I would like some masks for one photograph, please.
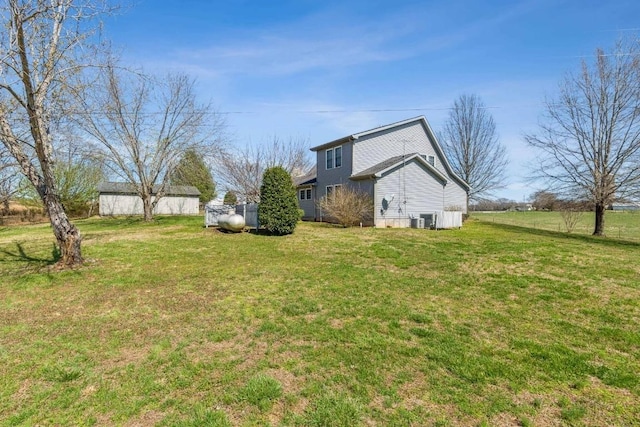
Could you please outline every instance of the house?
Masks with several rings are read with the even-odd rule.
[[[143,203],[141,198],[137,194],[135,186],[129,183],[113,182],[104,182],[98,185],[99,199],[99,212],[101,216],[138,215],[143,215]],[[163,215],[199,215],[199,198],[200,192],[196,187],[190,186],[168,186],[165,190],[165,194],[158,202],[153,212],[154,214]],[[153,195],[157,192],[159,186],[154,186]]]
[[[611,205],[611,210],[616,211],[636,211],[640,210],[640,203],[628,202],[616,202]]]
[[[418,221],[426,227],[437,226],[438,218],[447,216],[445,212],[455,211],[466,213],[469,185],[454,173],[442,149],[425,117],[421,116],[347,136],[313,147],[317,161],[315,171],[295,181],[300,207],[304,212],[303,219],[321,221],[324,215],[318,206],[318,201],[343,186],[349,186],[370,195],[374,201],[373,224],[377,227],[407,227]]]

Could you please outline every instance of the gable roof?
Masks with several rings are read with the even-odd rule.
[[[439,171],[427,161],[418,153],[411,153],[413,154],[396,156],[379,163],[350,177],[353,180],[361,180],[381,177],[384,173],[408,162],[415,160],[424,166],[445,183],[448,181],[447,177]]]
[[[423,116],[413,118],[374,128],[361,132],[352,134],[317,146],[310,149],[312,151],[318,151],[336,145],[342,144],[348,142],[354,141],[362,137],[375,133],[384,131],[391,128],[398,127],[414,122],[424,121],[426,125],[426,118]]]
[[[130,183],[116,182],[103,182],[99,184],[97,188],[100,194],[132,195],[137,195],[136,186]],[[198,197],[201,193],[195,186],[165,186],[165,196],[189,196]],[[152,194],[156,194],[160,188],[160,185],[155,185],[152,190]]]
[[[297,186],[296,187],[304,185],[311,185],[316,183],[317,179],[317,167],[315,166],[305,174],[301,176],[293,178],[294,186]]]
[[[361,138],[372,134],[403,126],[414,122],[422,124],[426,133],[443,162],[445,168],[450,176],[468,190],[472,187],[461,178],[455,174],[445,154],[428,122],[424,116],[419,116],[371,129],[361,132],[352,134],[311,148],[311,151],[317,151],[337,145],[356,141]],[[364,170],[358,176],[365,172]]]

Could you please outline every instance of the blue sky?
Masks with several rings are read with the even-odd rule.
[[[509,155],[508,186],[495,195],[521,201],[536,190],[523,179],[534,155],[523,143],[522,134],[535,130],[546,96],[553,96],[564,73],[577,69],[581,60],[592,55],[597,47],[610,48],[618,37],[640,33],[640,1],[632,0],[433,1],[322,1],[300,0],[271,1],[137,0],[136,4],[106,22],[106,33],[129,64],[143,67],[148,72],[182,71],[196,78],[203,101],[211,101],[220,112],[225,113],[233,144],[255,143],[271,138],[307,138],[312,146],[367,129],[423,114],[436,132],[442,128],[452,102],[463,93],[476,94],[489,106]]]

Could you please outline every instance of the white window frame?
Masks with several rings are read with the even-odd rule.
[[[329,149],[325,150],[325,166],[326,170],[328,170],[336,168],[340,168],[342,165],[342,154],[343,152],[342,145],[334,147]],[[339,162],[336,161],[337,156],[335,155],[338,150],[340,154],[339,158],[340,158]],[[331,156],[331,161],[329,161],[329,152]]]
[[[304,200],[306,199],[305,194],[306,196],[306,189],[302,189],[300,190],[299,191],[299,198],[300,200]]]
[[[428,163],[432,165],[434,167],[436,167],[436,159],[434,155],[428,155],[426,159]]]
[[[342,164],[342,155],[343,149],[342,151],[342,146],[338,146],[334,148],[334,153],[333,157],[334,165],[335,168],[340,168]],[[338,160],[338,152],[340,153],[339,156],[339,163]]]
[[[326,190],[325,194],[327,197],[331,194],[335,194],[335,191],[341,188],[342,188],[342,184],[336,184],[332,185],[327,185],[325,190]]]
[[[311,200],[312,198],[312,191],[309,187],[309,189],[306,189],[306,198],[307,200]]]
[[[333,169],[334,165],[334,153],[333,148],[331,149],[327,149],[325,152],[325,164],[326,170],[328,170]],[[329,159],[329,155],[331,155],[331,159]]]

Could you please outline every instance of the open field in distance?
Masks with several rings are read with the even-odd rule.
[[[554,231],[566,232],[566,227],[561,212],[533,211],[514,212],[472,212],[471,216],[482,221],[520,226],[524,227]],[[640,211],[606,211],[605,218],[605,232],[608,237],[616,239],[640,240]],[[593,212],[583,212],[580,217],[576,227],[571,233],[589,235],[593,233],[595,217]]]

